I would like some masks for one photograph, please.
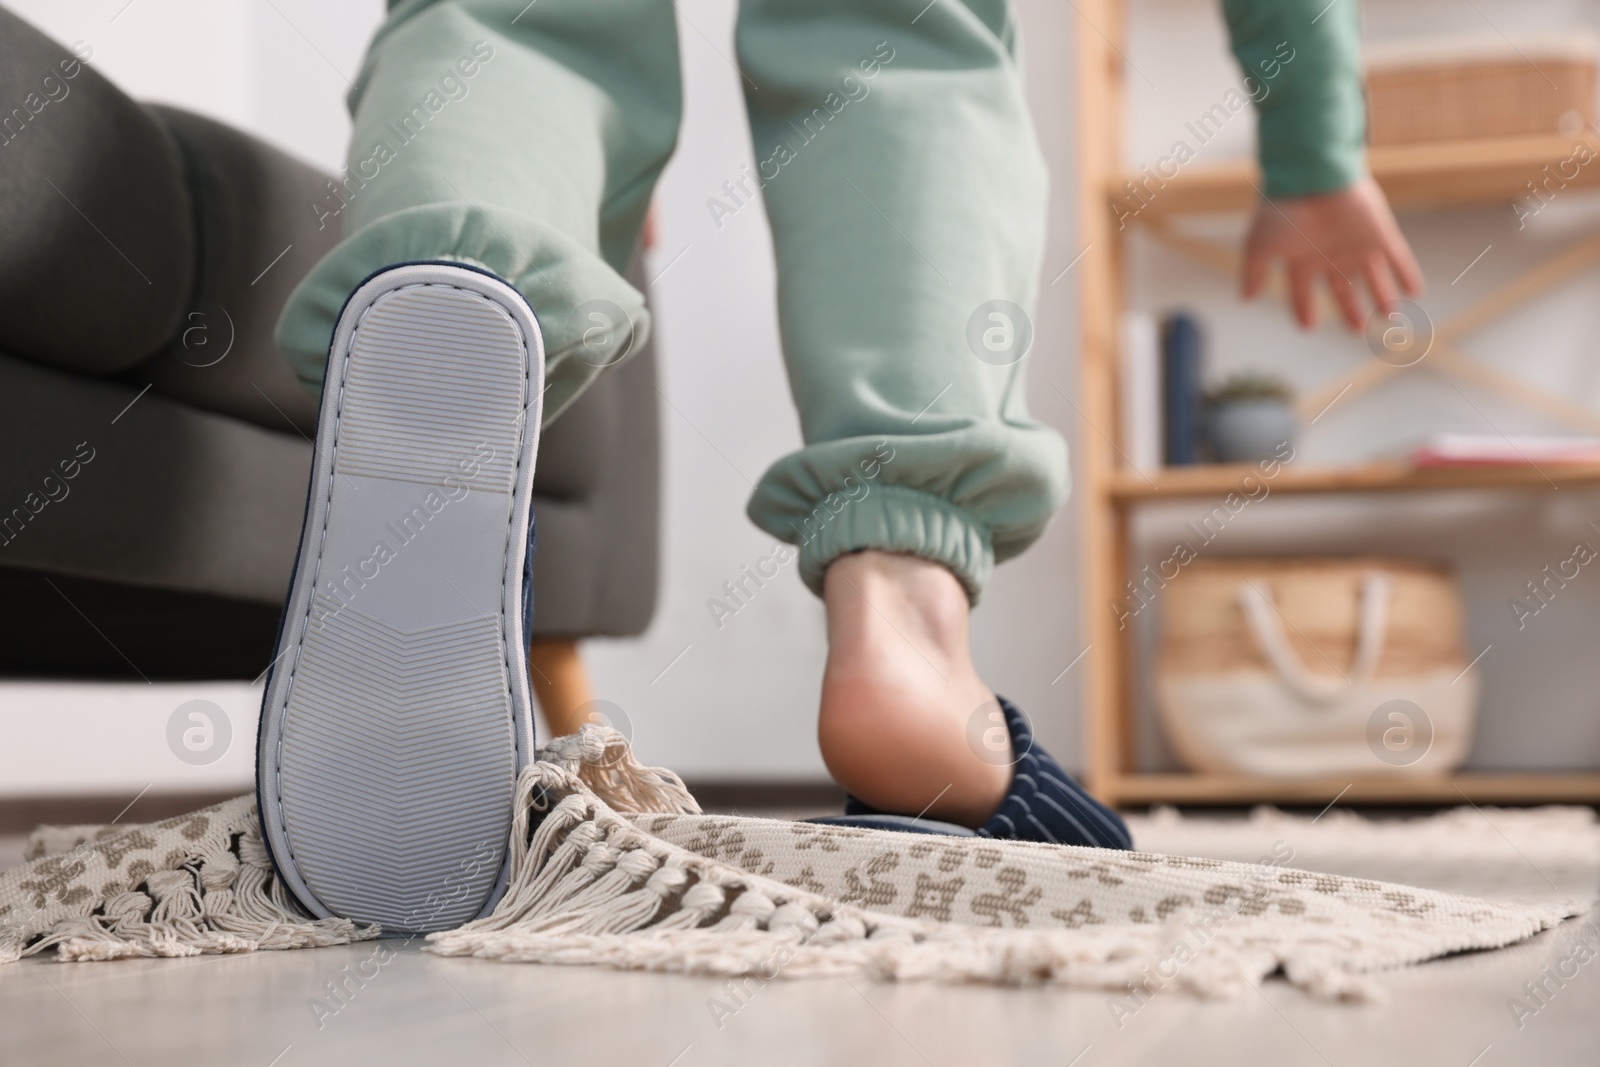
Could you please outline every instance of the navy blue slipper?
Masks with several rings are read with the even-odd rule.
[[[1124,822],[1115,812],[1092,798],[1053,758],[1034,742],[1030,723],[1020,709],[1003,697],[997,697],[1010,737],[1014,771],[1010,788],[995,813],[976,831],[953,824],[880,812],[851,796],[846,798],[845,815],[809,820],[820,823],[872,829],[883,829],[1130,850],[1133,842]]]

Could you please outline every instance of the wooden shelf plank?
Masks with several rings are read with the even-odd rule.
[[[1416,469],[1397,459],[1349,466],[1282,466],[1275,477],[1266,477],[1256,466],[1209,464],[1163,469],[1147,478],[1134,470],[1120,469],[1107,485],[1112,500],[1126,501],[1224,496],[1231,492],[1259,495],[1263,483],[1272,494],[1349,493],[1489,489],[1546,489],[1565,486],[1600,485],[1600,463],[1542,464],[1538,467],[1510,466],[1459,467]]]
[[[1444,777],[1411,777],[1393,776],[1353,780],[1347,777],[1308,779],[1272,779],[1241,775],[1173,773],[1124,773],[1110,780],[1106,792],[1119,806],[1164,803],[1200,803],[1239,804],[1264,802],[1326,804],[1339,796],[1339,803],[1429,804],[1500,803],[1600,803],[1600,772],[1476,772]]]
[[[1549,165],[1553,190],[1564,180],[1566,188],[1600,188],[1600,142],[1588,133],[1578,137],[1544,136],[1488,139],[1402,146],[1375,147],[1369,150],[1369,167],[1395,207],[1420,207],[1471,204],[1507,203],[1525,197],[1529,180],[1537,185],[1547,178],[1544,168]],[[1188,167],[1163,186],[1158,178],[1130,171],[1109,180],[1106,193],[1116,215],[1125,209],[1138,217],[1238,211],[1246,209],[1255,201],[1261,180],[1253,161]],[[1144,183],[1143,207],[1129,195],[1125,182]],[[1581,143],[1593,156],[1584,164],[1574,154]]]

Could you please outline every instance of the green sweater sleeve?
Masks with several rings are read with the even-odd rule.
[[[1337,190],[1363,177],[1366,114],[1361,62],[1358,1],[1350,0],[1222,0],[1234,53],[1245,75],[1247,89],[1258,108],[1258,154],[1268,197],[1293,197]]]

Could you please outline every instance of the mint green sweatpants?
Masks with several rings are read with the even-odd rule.
[[[815,592],[834,557],[864,547],[911,553],[947,564],[976,598],[996,561],[1018,554],[1037,538],[1068,492],[1068,461],[1061,436],[1029,418],[1023,399],[1023,352],[1037,290],[1045,226],[1046,178],[1018,76],[1015,15],[1004,0],[743,0],[736,45],[757,166],[716,194],[712,214],[763,196],[775,240],[783,350],[805,444],[766,471],[747,506],[751,520],[777,538],[799,545],[800,573]],[[332,327],[346,297],[366,276],[396,262],[444,258],[478,264],[506,278],[526,296],[541,321],[547,348],[547,419],[639,340],[649,324],[641,296],[621,276],[636,248],[654,184],[676,143],[681,101],[674,5],[664,0],[400,0],[373,42],[350,98],[356,124],[346,173],[311,210],[346,237],[295,291],[278,327],[280,343],[304,382],[319,387]]]

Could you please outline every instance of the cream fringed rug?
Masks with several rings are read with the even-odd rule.
[[[446,955],[762,978],[847,975],[1145,991],[1176,987],[1206,996],[1231,995],[1275,972],[1318,996],[1355,998],[1375,991],[1363,975],[1464,950],[1494,948],[1520,941],[1586,908],[1587,901],[1524,903],[1485,900],[1292,868],[1293,848],[1287,842],[1259,863],[858,830],[770,820],[702,815],[675,775],[636,764],[620,734],[592,725],[545,748],[519,782],[512,836],[514,855],[508,890],[491,917],[429,938],[428,950]],[[314,947],[374,937],[379,931],[338,920],[311,921],[298,913],[271,873],[249,796],[163,822],[119,828],[44,828],[33,836],[30,863],[0,875],[0,963],[53,948],[64,961]]]
[[[1399,819],[1372,819],[1336,807],[1314,818],[1288,814],[1263,805],[1243,817],[1184,817],[1170,807],[1127,818],[1137,848],[1149,852],[1186,854],[1252,862],[1270,854],[1278,841],[1294,847],[1293,867],[1499,899],[1522,901],[1594,900],[1600,892],[1600,822],[1591,808],[1554,806],[1524,809],[1463,806],[1429,816]]]

